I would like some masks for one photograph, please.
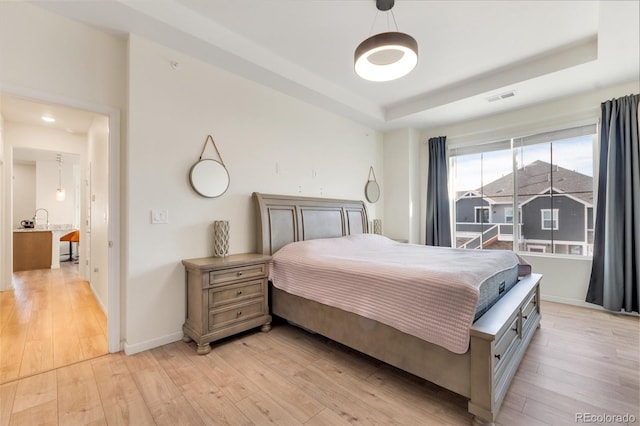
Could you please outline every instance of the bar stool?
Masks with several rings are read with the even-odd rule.
[[[79,230],[76,230],[66,234],[60,238],[60,241],[68,241],[69,243],[69,259],[64,261],[73,261],[73,243],[74,241],[77,245],[79,243],[80,239],[80,234]]]

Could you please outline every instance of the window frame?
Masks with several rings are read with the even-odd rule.
[[[491,223],[491,206],[474,206],[474,224],[483,224],[487,223],[487,224]],[[487,211],[487,220],[486,222],[482,221],[477,222],[478,216],[478,211],[480,211],[480,218],[484,217],[483,211]]]
[[[559,209],[556,208],[552,209],[540,209],[541,217],[541,230],[559,230]],[[545,213],[551,213],[552,211],[551,218],[545,220]],[[550,221],[552,225],[551,227],[545,227],[545,221]]]
[[[455,195],[465,188],[459,189],[455,187],[457,165],[455,157],[509,149],[512,154],[512,173],[516,174],[519,166],[518,161],[519,149],[531,145],[540,145],[546,142],[555,143],[575,138],[590,136],[591,156],[590,160],[592,167],[587,175],[592,179],[593,202],[591,202],[594,216],[597,203],[597,190],[599,155],[598,157],[599,127],[597,116],[559,126],[555,124],[549,128],[540,127],[538,131],[529,129],[518,136],[511,136],[519,133],[511,131],[506,131],[494,139],[487,139],[478,141],[475,137],[467,136],[460,138],[450,138],[448,151],[449,169],[450,208],[454,213],[451,218],[452,241],[454,241],[458,232],[456,228],[457,224],[455,215],[457,199]],[[581,255],[558,253],[554,250],[541,252],[528,250],[527,238],[523,236],[524,227],[522,206],[518,202],[517,176],[514,176],[513,193],[512,216],[507,215],[504,211],[504,219],[507,224],[513,225],[511,236],[503,241],[513,240],[512,250],[519,254],[561,258],[561,257],[585,259],[590,259],[593,255],[593,246],[587,239],[583,246]],[[559,212],[551,217],[551,225],[556,225],[543,230],[551,232],[550,245],[554,246],[553,232],[559,230]],[[585,226],[588,226],[587,209],[585,209]],[[549,163],[556,165],[552,154]],[[544,226],[542,213],[540,228]],[[511,223],[506,221],[511,216]],[[517,220],[515,215],[518,211]]]
[[[512,206],[510,207],[505,207],[504,209],[504,213],[505,223],[509,223],[513,224],[513,222],[514,214],[513,216],[514,211],[514,207]],[[510,214],[507,214],[508,211],[510,211]],[[512,220],[507,220],[507,218],[509,218]]]

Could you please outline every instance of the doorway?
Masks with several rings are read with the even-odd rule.
[[[19,96],[3,94],[0,99],[2,118],[2,144],[3,160],[0,164],[3,182],[0,191],[2,202],[2,248],[1,252],[2,272],[1,290],[15,287],[13,298],[32,308],[55,302],[56,307],[72,301],[77,312],[89,307],[97,309],[86,322],[73,321],[86,337],[99,335],[98,330],[103,332],[102,342],[85,340],[83,354],[94,354],[120,351],[119,332],[119,289],[116,284],[119,271],[119,261],[113,248],[118,248],[119,202],[113,194],[117,194],[119,166],[119,114],[116,110],[92,105],[63,105],[46,96],[26,99]],[[65,187],[67,195],[75,189],[78,201],[78,220],[72,220],[81,233],[80,243],[74,247],[78,262],[60,262],[60,268],[12,273],[12,236],[16,218],[13,212],[13,204],[17,195],[12,191],[14,150],[43,148],[37,141],[47,140],[46,148],[51,149],[53,140],[57,145],[55,151],[73,152],[68,142],[61,142],[66,134],[72,139],[84,139],[84,146],[79,153],[82,158],[77,188]],[[78,130],[76,121],[58,120],[58,129],[43,128],[51,134],[56,130],[60,138],[24,138],[22,146],[16,147],[16,136],[42,125],[34,122],[41,119],[43,109],[57,114],[64,110],[91,119],[87,131]],[[58,353],[58,361],[53,364],[72,362],[75,355]],[[50,361],[36,360],[24,359],[26,373],[33,364],[46,365]],[[22,316],[23,323],[27,323],[24,309],[16,309],[9,316]],[[43,331],[47,321],[43,320],[41,326],[27,325],[27,329]],[[46,350],[30,351],[24,344],[25,352],[46,355]],[[7,303],[7,296],[0,298],[0,303]],[[16,108],[24,115],[18,119]],[[51,294],[47,296],[46,287],[51,287]],[[67,339],[81,340],[67,335]],[[51,226],[58,221],[50,219]],[[69,344],[57,347],[74,347]],[[23,118],[30,113],[31,119]],[[59,290],[64,282],[64,291]],[[67,256],[63,248],[63,259]]]

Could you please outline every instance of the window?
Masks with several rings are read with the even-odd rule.
[[[552,209],[554,210],[546,209],[541,209],[541,229],[546,230],[558,230],[558,209]]]
[[[505,223],[513,223],[513,207],[506,207],[504,211],[505,219]]]
[[[457,247],[491,249],[513,249],[520,252],[536,252],[558,254],[587,255],[592,254],[594,213],[593,204],[593,154],[596,131],[595,124],[499,141],[490,144],[469,146],[450,149],[451,179],[456,194],[452,199],[455,222],[454,230]]]
[[[582,255],[582,246],[578,245],[570,245],[569,248],[569,253],[575,255]]]
[[[489,208],[485,207],[475,207],[475,223],[490,223],[490,212]]]
[[[454,175],[452,180],[455,184],[456,191],[454,216],[456,223],[454,230],[457,247],[493,249],[498,246],[487,244],[495,239],[500,227],[500,223],[504,223],[502,215],[497,213],[505,205],[512,205],[513,185],[496,188],[492,182],[501,177],[511,173],[513,157],[509,144],[500,143],[478,152],[466,151],[460,155],[453,157],[451,170]],[[494,194],[489,198],[488,193]]]

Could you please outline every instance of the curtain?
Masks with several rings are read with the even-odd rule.
[[[426,237],[426,245],[451,247],[450,212],[450,208],[448,194],[448,164],[446,144],[446,137],[442,136],[429,139],[428,143],[429,155],[427,189]]]
[[[639,95],[631,95],[601,103],[601,120],[598,194],[594,235],[594,249],[592,271],[586,301],[600,305],[609,310],[616,311],[638,312],[640,297],[639,287],[640,275],[640,152],[638,120],[638,111]]]

